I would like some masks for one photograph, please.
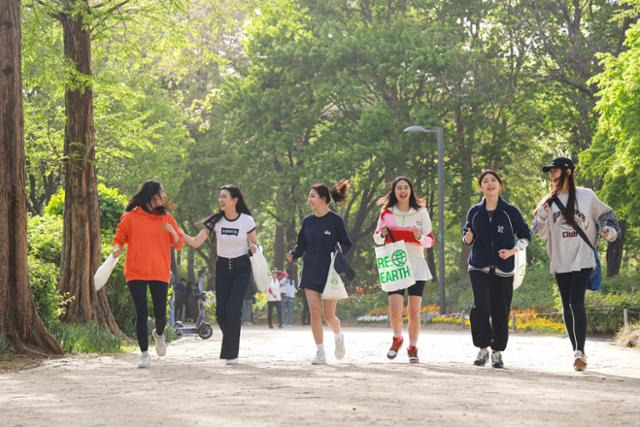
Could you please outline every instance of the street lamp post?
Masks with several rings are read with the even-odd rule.
[[[438,157],[437,173],[438,177],[438,245],[439,249],[438,254],[438,276],[439,298],[440,314],[446,314],[445,284],[445,275],[444,252],[445,248],[444,213],[444,194],[443,190],[444,172],[444,154],[443,127],[436,127],[429,129],[419,126],[411,126],[404,129],[404,132],[417,133],[436,133]]]

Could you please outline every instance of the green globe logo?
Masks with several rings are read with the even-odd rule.
[[[402,250],[397,250],[393,252],[391,259],[393,263],[396,267],[401,267],[405,265],[407,261],[406,251]]]

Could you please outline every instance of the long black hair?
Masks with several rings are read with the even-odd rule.
[[[350,186],[349,180],[342,180],[330,188],[329,186],[323,183],[314,183],[311,187],[318,195],[321,198],[328,204],[332,201],[338,203],[346,199],[347,191]]]
[[[547,204],[551,207],[553,200],[557,197],[559,192],[563,189],[566,182],[568,187],[568,199],[565,208],[564,216],[568,225],[576,225],[575,219],[576,203],[576,187],[574,175],[575,171],[573,169],[561,168],[561,174],[555,187],[556,188],[551,190],[543,200],[542,205]],[[568,174],[568,170],[572,170],[572,174]],[[538,205],[536,212],[540,207]]]
[[[161,206],[156,207],[155,209],[151,209],[150,206],[151,200],[157,195],[159,195],[162,189],[162,185],[160,182],[153,180],[148,180],[142,184],[138,191],[129,201],[125,209],[125,211],[129,212],[138,207],[151,214],[163,215],[167,213],[167,209],[173,209],[174,207],[173,203],[167,201]]]
[[[224,190],[229,192],[231,197],[237,200],[236,209],[238,213],[243,213],[250,216],[251,214],[249,209],[239,188],[239,187],[230,184],[224,185],[219,189],[220,192]],[[224,217],[224,212],[220,209],[219,211],[213,214],[202,222],[205,224],[205,225],[212,230],[217,222],[219,222]]]
[[[383,210],[391,207],[397,205],[398,201],[396,196],[395,191],[397,184],[401,181],[406,181],[410,187],[409,206],[417,210],[425,206],[424,199],[417,197],[415,193],[413,185],[411,181],[408,177],[404,176],[398,176],[392,181],[389,192],[384,196],[378,199],[377,205],[382,206]]]

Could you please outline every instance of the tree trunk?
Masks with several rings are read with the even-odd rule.
[[[286,247],[285,238],[285,229],[283,225],[278,222],[276,225],[275,234],[274,249],[274,253],[273,266],[281,270],[282,270],[284,266],[285,256],[285,245]]]
[[[188,249],[187,247],[187,279],[189,282],[196,283],[195,262],[195,251],[193,248],[189,247]]]
[[[0,31],[2,38],[0,45],[0,121],[0,197],[0,334],[6,336],[14,349],[19,352],[35,354],[62,354],[62,349],[46,329],[37,312],[32,296],[28,278],[27,255],[27,224],[25,182],[25,167],[21,67],[20,0],[3,0],[0,4]]]
[[[86,0],[65,0],[65,11],[74,10],[73,14],[62,13],[59,18],[63,28],[65,58],[75,67],[65,90],[66,120],[64,148],[65,164],[65,189],[63,249],[60,288],[62,292],[67,292],[74,297],[67,307],[63,319],[68,322],[87,322],[106,325],[115,334],[121,333],[110,310],[105,290],[96,293],[93,284],[93,275],[101,262],[101,245],[96,173],[95,168],[95,148],[92,104],[91,71],[91,44],[90,37],[84,17],[89,8]]]
[[[614,242],[608,244],[606,255],[607,269],[607,277],[611,277],[616,275],[620,272],[623,253],[624,242],[626,234],[626,220],[619,220],[620,229],[617,238]]]

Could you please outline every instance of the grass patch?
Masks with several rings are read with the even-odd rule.
[[[50,329],[51,332],[58,341],[65,353],[114,353],[122,351],[122,344],[119,338],[115,337],[106,326],[90,324],[58,324],[53,325]]]

